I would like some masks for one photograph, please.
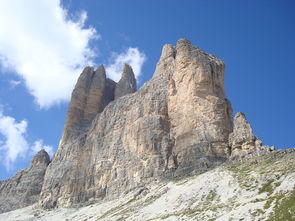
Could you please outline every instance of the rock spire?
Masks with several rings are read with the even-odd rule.
[[[254,156],[258,156],[267,152],[273,151],[275,149],[272,145],[272,147],[264,146],[261,141],[257,136],[253,135],[252,129],[246,118],[246,116],[241,112],[239,112],[235,115],[234,120],[234,124],[233,131],[229,136],[229,144],[231,148],[231,157],[232,159],[239,158],[237,159],[253,157]]]
[[[123,96],[127,94],[136,92],[136,88],[137,86],[135,77],[132,69],[130,65],[124,63],[122,75],[120,80],[119,81],[116,86],[115,93],[115,99],[119,97]]]

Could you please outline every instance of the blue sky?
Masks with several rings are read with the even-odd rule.
[[[151,78],[160,55],[163,44],[169,43],[174,45],[179,38],[187,38],[195,45],[223,60],[226,64],[225,83],[227,95],[232,104],[234,113],[241,111],[245,113],[256,135],[267,145],[274,145],[278,148],[295,147],[294,136],[295,114],[295,73],[294,69],[295,57],[295,2],[291,0],[251,0],[247,1],[237,0],[189,0],[183,1],[169,0],[151,0],[147,1],[129,0],[122,1],[108,0],[62,0],[29,0],[25,2],[20,0],[1,1],[0,16],[0,99],[0,179],[8,178],[21,168],[27,167],[33,154],[43,147],[52,152],[56,150],[62,131],[71,91],[82,68],[87,65],[105,64],[111,78],[117,79],[123,62],[131,63],[135,70],[140,87],[144,82]]]

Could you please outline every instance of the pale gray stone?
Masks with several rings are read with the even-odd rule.
[[[10,179],[0,181],[0,213],[6,212],[27,206],[38,202],[44,178],[45,172],[47,167],[50,162],[49,156],[46,151],[42,150],[35,155],[31,161],[29,168],[22,170],[18,172]]]
[[[124,64],[123,68],[123,72],[121,78],[117,84],[116,86],[115,93],[115,99],[117,99],[117,98],[125,95],[130,93],[134,93],[135,92],[137,88],[136,84],[136,80],[132,69],[130,65],[126,64]]]
[[[244,114],[240,112],[239,112],[235,115],[234,120],[234,124],[233,131],[229,136],[229,144],[231,148],[231,159],[236,159],[249,158],[263,154],[273,151],[276,149],[272,146],[273,147],[264,146],[262,142],[257,136],[253,135],[252,129],[246,118]]]
[[[118,83],[117,88],[123,88],[122,96],[109,103],[101,110],[97,107],[97,113],[87,130],[83,130],[79,127],[72,127],[71,130],[76,130],[74,134],[70,139],[63,139],[53,160],[47,170],[39,204],[46,208],[58,206],[69,206],[80,203],[97,201],[117,197],[124,192],[141,187],[150,182],[180,176],[202,172],[225,161],[229,155],[228,137],[232,129],[231,106],[225,95],[223,82],[224,72],[224,63],[220,60],[191,45],[188,40],[180,39],[175,47],[168,45],[164,46],[160,60],[157,65],[153,78],[144,84],[140,90],[130,94],[125,92],[134,92],[135,86],[135,79],[130,67],[125,65],[121,82]],[[77,118],[72,115],[71,107],[75,107],[77,102],[74,97],[81,97],[75,93],[81,84],[78,80],[69,109],[70,120]],[[84,120],[85,112],[90,113],[88,120],[94,115],[95,110],[81,105]],[[133,81],[132,85],[126,90],[125,84]],[[98,99],[102,99],[100,93],[93,93]],[[68,127],[66,126],[63,133],[67,134]],[[85,93],[87,103],[89,94]],[[99,102],[93,98],[91,103]],[[82,89],[88,91],[87,86]],[[89,73],[94,72],[90,68]],[[120,86],[122,81],[124,88]]]

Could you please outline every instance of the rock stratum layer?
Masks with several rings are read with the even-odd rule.
[[[107,78],[105,70],[102,65],[95,70],[90,67],[86,67],[79,78],[73,91],[64,129],[58,149],[46,170],[42,187],[39,199],[39,204],[46,209],[62,206],[64,207],[76,204],[97,202],[103,199],[112,199],[153,182],[157,182],[182,176],[198,174],[218,165],[229,159],[240,159],[269,152],[273,149],[263,146],[260,140],[252,134],[252,130],[244,115],[239,112],[233,120],[231,105],[227,99],[224,88],[224,75],[225,65],[221,60],[209,54],[194,46],[186,39],[180,39],[176,46],[165,45],[152,79],[145,83],[140,90],[136,92],[136,81],[132,68],[128,65],[124,65],[121,80],[117,83]],[[13,178],[9,181],[14,188],[17,186]],[[20,207],[28,204],[16,204]]]

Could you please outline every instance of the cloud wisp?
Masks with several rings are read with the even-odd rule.
[[[26,134],[28,123],[26,120],[24,120],[17,122],[13,117],[4,115],[0,109],[0,152],[2,157],[1,161],[8,171],[10,170],[15,162],[19,157],[26,157],[28,154],[31,155],[37,152],[42,149],[45,149],[52,157],[53,150],[52,146],[44,145],[42,140],[38,140],[34,142],[34,145],[30,145],[26,138]]]
[[[123,66],[125,63],[129,64],[132,68],[134,72],[136,78],[138,79],[141,74],[142,67],[144,63],[146,60],[146,55],[137,48],[134,48],[130,47],[125,51],[121,53],[113,53],[113,55],[111,59],[110,64],[106,66],[106,72],[108,76],[112,79],[117,82],[120,80]]]
[[[77,20],[70,19],[67,10],[62,8],[60,0],[28,0],[24,1],[20,0],[10,0],[8,1],[1,1],[0,14],[0,55],[0,64],[4,69],[7,68],[17,73],[23,80],[28,90],[34,97],[40,108],[48,108],[55,104],[68,100],[77,78],[83,68],[87,65],[91,65],[95,52],[88,46],[91,40],[99,37],[94,28],[86,28],[85,23],[87,16],[86,12],[82,12]]]

